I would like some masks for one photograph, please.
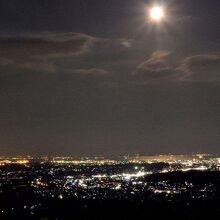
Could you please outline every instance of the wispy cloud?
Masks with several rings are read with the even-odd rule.
[[[179,73],[176,68],[175,64],[173,64],[169,61],[169,57],[172,53],[169,51],[155,51],[147,60],[141,63],[137,66],[137,70],[134,74],[139,82],[140,83],[158,82],[167,81],[171,81],[179,79]]]
[[[214,53],[200,54],[196,55],[185,58],[182,62],[178,69],[184,73],[183,79],[193,81],[202,81],[206,82],[215,81],[220,81],[220,52],[212,52]]]
[[[0,66],[11,68],[18,68],[30,70],[38,70],[42,71],[53,72],[57,70],[54,64],[54,59],[61,58],[69,57],[83,54],[88,53],[94,44],[98,39],[84,34],[78,33],[39,33],[37,34],[25,34],[19,35],[15,37],[10,35],[0,37]]]

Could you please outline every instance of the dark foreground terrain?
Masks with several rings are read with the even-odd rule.
[[[42,220],[69,219],[151,219],[210,219],[219,219],[220,213],[220,171],[191,171],[185,172],[179,171],[163,173],[159,172],[143,176],[139,176],[125,179],[112,179],[113,177],[95,177],[91,180],[83,174],[72,174],[73,176],[66,177],[65,169],[61,172],[59,166],[57,175],[53,173],[53,178],[43,172],[47,167],[42,170],[38,169],[30,171],[30,168],[25,168],[21,166],[8,166],[1,169],[0,214],[0,219],[38,219]],[[129,164],[125,168],[129,170]],[[50,167],[49,170],[55,170]],[[94,170],[94,167],[90,169]]]
[[[67,200],[63,201],[53,200],[44,200],[39,201],[42,206],[35,210],[35,214],[33,215],[28,211],[22,210],[22,205],[23,200],[17,200],[16,211],[2,215],[1,214],[1,219],[40,219],[44,220],[49,219],[115,219],[183,219],[218,219],[220,210],[219,209],[219,200],[195,201],[179,201],[173,202],[159,201],[146,201],[142,202],[138,201],[119,200],[103,201],[85,201]]]

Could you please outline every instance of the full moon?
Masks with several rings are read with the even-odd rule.
[[[151,8],[150,11],[150,18],[155,21],[161,21],[164,17],[164,9],[161,7],[159,6],[155,6]]]

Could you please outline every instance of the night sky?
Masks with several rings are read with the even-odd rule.
[[[149,154],[164,153],[185,153],[200,152],[219,153],[220,145],[220,0],[165,0],[161,1],[133,0],[0,0],[0,155],[16,154],[93,155]],[[166,19],[160,23],[150,22],[147,8],[151,6],[153,1],[162,4],[166,9]]]

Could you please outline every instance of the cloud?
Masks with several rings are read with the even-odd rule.
[[[170,54],[170,52],[168,51],[157,51],[153,53],[149,59],[138,65],[138,69],[143,71],[150,72],[158,72],[170,70],[170,65],[167,63],[167,59]]]
[[[170,64],[169,57],[172,54],[168,51],[157,51],[152,54],[150,58],[143,62],[138,65],[136,73],[138,81],[143,83],[154,82],[180,81],[191,82],[220,82],[220,52],[214,52],[203,54],[199,54],[191,56],[184,58],[179,65],[177,59],[174,64]]]
[[[8,35],[9,36],[0,36],[0,67],[9,68],[18,68],[30,70],[37,70],[51,72],[55,72],[56,68],[55,63],[56,59],[80,55],[88,53],[92,47],[98,40],[98,38],[92,37],[84,34],[78,33],[40,33],[36,34],[27,34],[17,35],[16,37]]]
[[[99,76],[107,75],[102,69],[114,69],[123,68],[123,66],[127,67],[127,62],[132,63],[134,49],[132,40],[123,38],[99,38],[80,33],[69,32],[65,33],[60,33],[44,32],[42,33],[27,33],[14,36],[8,35],[0,36],[0,72],[8,73],[12,71],[15,72],[21,70],[28,73],[32,72],[63,73],[76,72],[76,70],[82,74],[87,75]]]
[[[183,79],[193,81],[198,81],[211,82],[220,81],[220,52],[213,52],[215,53],[200,54],[188,57],[184,59],[178,69],[184,73],[184,75]]]
[[[146,60],[145,53],[153,50],[145,42],[122,38],[100,38],[94,37],[81,33],[58,33],[44,32],[46,33],[22,34],[15,36],[5,35],[0,37],[0,73],[6,74],[11,73],[29,73],[33,72],[38,73],[56,73],[63,74],[67,73],[67,76],[72,74],[76,77],[80,76],[85,77],[80,79],[96,77],[100,80],[104,81],[106,85],[119,84],[120,86],[135,83],[142,84],[154,82],[172,82],[180,80],[195,82],[201,81],[210,82],[220,81],[220,52],[215,52],[195,55],[184,58],[180,63],[174,56],[171,51],[163,50],[153,52]]]
[[[121,45],[126,48],[131,48],[132,46],[132,45],[131,41],[123,40],[121,40]]]
[[[164,61],[170,56],[171,52],[169,51],[155,51],[151,56],[149,60],[147,60],[151,63],[157,62],[160,61]]]
[[[138,77],[139,75],[139,80],[142,80],[142,82],[150,81],[167,80],[174,80],[179,77],[179,76],[176,70],[175,66],[170,64],[168,59],[171,54],[171,52],[169,51],[157,51],[153,53],[150,58],[145,61],[141,63],[137,66],[137,70],[135,75]]]
[[[24,59],[31,58],[54,57],[67,56],[84,53],[88,51],[89,49],[97,39],[93,37],[84,34],[78,33],[42,33],[38,34],[29,34],[17,35],[16,37],[6,36],[0,36],[0,57],[7,58],[12,58],[21,60]]]

